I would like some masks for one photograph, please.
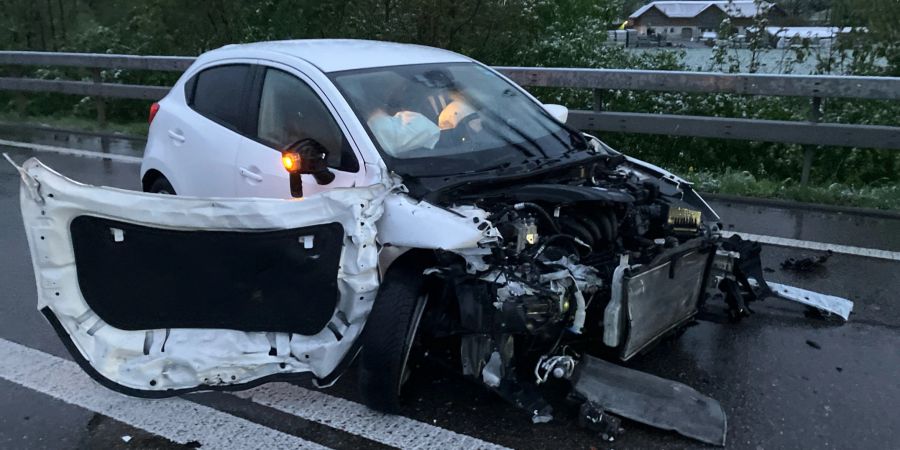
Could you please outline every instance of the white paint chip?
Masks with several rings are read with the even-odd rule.
[[[195,440],[205,449],[242,449],[257,448],[290,450],[297,449],[325,450],[327,447],[296,437],[214,409],[178,398],[151,400],[124,396],[101,386],[89,378],[76,363],[0,338],[0,377],[9,381],[68,403],[109,417],[129,425],[169,439],[182,445]]]

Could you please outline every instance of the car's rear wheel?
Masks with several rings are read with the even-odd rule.
[[[164,177],[160,176],[154,180],[149,189],[148,192],[152,193],[168,195],[176,195],[176,193],[170,182]]]
[[[422,274],[422,267],[411,259],[406,261],[399,261],[390,267],[380,288],[362,336],[362,348],[359,371],[359,387],[364,403],[371,408],[386,413],[395,413],[399,411],[401,388],[410,375],[410,355],[428,299],[428,278]]]

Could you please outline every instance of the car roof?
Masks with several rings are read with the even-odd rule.
[[[367,40],[341,39],[311,39],[307,40],[293,40],[273,41],[228,45],[203,55],[208,59],[217,55],[228,56],[254,57],[256,52],[277,53],[302,59],[316,66],[324,72],[329,72],[390,66],[433,63],[468,62],[473,61],[462,55],[446,50],[419,45]]]

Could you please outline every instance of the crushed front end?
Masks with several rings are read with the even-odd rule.
[[[444,298],[429,300],[430,325],[421,329],[433,339],[456,339],[461,371],[528,412],[535,423],[551,421],[553,412],[538,386],[552,379],[568,380],[572,385],[572,395],[584,402],[581,414],[586,425],[594,425],[608,413],[678,432],[708,443],[724,445],[726,419],[719,403],[684,385],[614,365],[597,358],[626,361],[644,352],[665,337],[682,332],[710,302],[721,302],[733,321],[749,315],[751,302],[780,294],[763,280],[759,245],[736,237],[722,239],[718,215],[682,179],[651,165],[609,152],[586,163],[564,165],[563,169],[506,182],[495,179],[461,184],[434,194],[430,200],[448,208],[475,207],[486,212],[486,221],[473,220],[485,235],[476,248],[439,250],[436,265],[426,272],[444,281]],[[839,307],[823,302],[807,304],[846,318],[848,300]]]

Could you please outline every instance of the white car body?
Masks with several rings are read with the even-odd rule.
[[[335,188],[372,185],[385,182],[386,165],[371,138],[346,100],[326,74],[333,72],[397,65],[478,62],[451,51],[416,45],[362,40],[294,40],[230,45],[202,54],[184,73],[166,96],[158,102],[159,109],[151,123],[140,173],[146,191],[154,177],[163,176],[169,181],[178,195],[200,197],[226,197],[291,198],[288,173],[283,167],[280,152],[229,129],[195,111],[185,101],[185,83],[201,71],[218,66],[240,63],[280,69],[288,72],[311,87],[328,108],[349,140],[361,168],[355,173],[334,170],[336,179],[324,187],[316,183],[311,175],[301,175],[306,197]],[[386,213],[379,224],[380,242],[393,248],[382,254],[381,272],[406,248],[443,249],[464,248],[475,244],[483,234],[457,215],[427,203],[396,197],[385,203]],[[561,105],[542,105],[556,118],[565,121],[569,111]],[[457,224],[454,232],[435,235],[431,226],[446,227],[450,224]],[[530,93],[512,83],[525,96],[540,104]],[[413,214],[419,214],[416,221],[409,220]]]
[[[141,172],[146,187],[158,173],[166,177],[179,195],[197,196],[291,198],[287,172],[282,166],[280,153],[209,119],[191,108],[186,102],[185,84],[199,72],[217,66],[242,63],[275,68],[288,72],[310,86],[327,106],[351,144],[360,164],[360,172],[352,173],[335,170],[336,180],[326,186],[319,186],[310,175],[302,175],[304,185],[312,188],[303,194],[310,195],[337,187],[368,186],[379,182],[385,164],[371,139],[345,99],[327,75],[333,72],[399,65],[471,62],[477,62],[455,52],[416,45],[356,40],[304,40],[230,45],[203,54],[183,74],[167,96],[159,101],[159,110],[150,126]],[[567,110],[559,105],[545,105],[553,115],[565,121]],[[524,89],[519,88],[522,94],[532,98]],[[222,94],[238,95],[239,91]]]

